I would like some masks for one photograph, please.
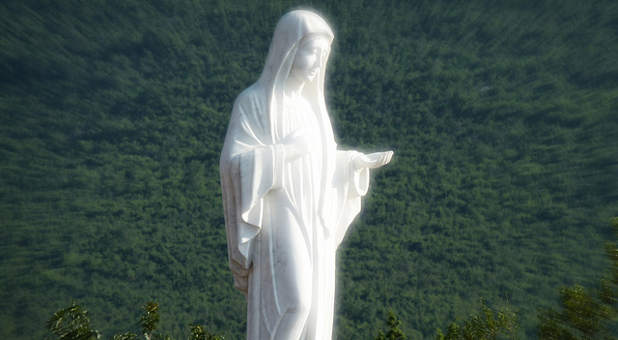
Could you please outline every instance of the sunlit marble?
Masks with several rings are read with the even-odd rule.
[[[361,209],[361,197],[366,194],[369,186],[369,170],[386,165],[393,155],[392,151],[365,154],[355,151],[338,151],[324,98],[325,68],[334,34],[325,20],[311,10],[295,10],[284,15],[277,24],[263,71],[258,81],[242,92],[235,101],[220,160],[220,167],[230,267],[233,273],[235,287],[247,295],[247,338],[251,340],[276,339],[285,340],[302,339],[331,340],[334,304],[336,250],[352,221]]]

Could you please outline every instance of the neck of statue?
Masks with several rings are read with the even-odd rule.
[[[293,76],[292,76],[287,79],[286,84],[284,91],[284,94],[289,98],[295,98],[301,96],[302,92],[303,89],[306,82],[305,81]]]

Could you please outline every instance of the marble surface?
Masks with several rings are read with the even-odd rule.
[[[325,20],[312,10],[295,10],[284,15],[277,24],[263,71],[259,79],[240,94],[234,104],[220,160],[220,167],[230,268],[233,274],[235,287],[247,296],[247,339],[332,339],[334,303],[336,251],[350,224],[361,209],[361,200],[369,188],[369,171],[387,164],[393,155],[392,151],[364,154],[359,151],[338,149],[324,99],[325,70],[334,34]]]

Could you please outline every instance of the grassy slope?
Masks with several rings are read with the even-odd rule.
[[[520,311],[522,330],[533,336],[537,307],[553,304],[559,284],[590,283],[603,267],[602,240],[608,235],[607,218],[617,214],[616,157],[617,117],[617,8],[609,2],[586,6],[575,2],[488,5],[481,2],[454,5],[437,2],[364,6],[360,3],[341,5],[313,3],[331,21],[337,36],[329,68],[329,104],[341,145],[370,150],[391,146],[397,153],[393,163],[373,176],[374,185],[361,216],[341,249],[337,327],[338,338],[371,337],[387,306],[399,313],[408,334],[431,336],[435,329],[474,310],[481,296],[498,305],[507,301]],[[232,100],[259,75],[276,19],[294,3],[272,3],[263,8],[226,3],[184,1],[130,2],[8,2],[1,5],[0,186],[0,338],[39,338],[46,318],[73,299],[85,304],[103,335],[134,327],[139,305],[152,298],[161,302],[163,326],[179,335],[189,323],[200,322],[232,339],[243,337],[244,299],[232,289],[227,266],[217,164]]]

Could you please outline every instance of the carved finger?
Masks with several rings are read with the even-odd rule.
[[[393,153],[391,152],[393,151],[387,151],[386,153],[386,157],[385,164],[388,164],[390,161]]]

